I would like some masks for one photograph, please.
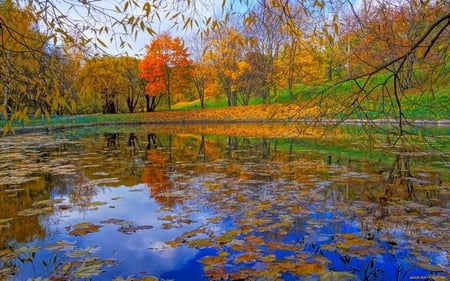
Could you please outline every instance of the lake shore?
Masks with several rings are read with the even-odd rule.
[[[243,106],[212,109],[180,110],[148,112],[111,114],[78,115],[70,116],[56,116],[48,120],[44,118],[31,120],[27,124],[23,122],[19,124],[15,124],[13,128],[13,133],[18,134],[47,131],[60,131],[66,129],[93,126],[125,125],[142,124],[154,125],[177,124],[226,124],[245,123],[254,124],[277,123],[299,123],[315,125],[329,125],[344,124],[359,125],[372,124],[385,125],[389,124],[394,126],[398,125],[399,121],[395,119],[347,119],[343,120],[319,118],[310,112],[303,111],[297,107],[275,104],[271,105]],[[450,126],[450,119],[442,120],[403,120],[404,124],[419,126],[431,125],[436,126]],[[0,132],[3,136],[3,127]]]

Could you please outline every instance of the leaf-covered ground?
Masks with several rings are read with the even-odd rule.
[[[74,127],[103,125],[107,124],[112,125],[116,124],[128,125],[141,123],[146,124],[158,125],[179,124],[187,125],[192,124],[212,124],[229,126],[229,123],[252,123],[257,126],[265,126],[271,122],[278,122],[286,124],[286,121],[299,121],[310,120],[310,122],[300,125],[301,129],[294,131],[283,131],[281,136],[298,136],[299,132],[307,131],[316,128],[325,122],[330,121],[323,116],[329,108],[312,105],[290,104],[271,104],[269,105],[259,105],[228,107],[224,108],[180,110],[148,112],[144,112],[129,114],[125,113],[121,114],[101,114],[66,116],[53,116],[49,121],[45,118],[31,119],[27,122],[21,121],[14,122],[13,127],[5,123],[2,129],[3,134],[12,132],[16,133],[36,131],[58,130]],[[434,120],[433,124],[449,124],[450,120]],[[362,120],[353,118],[349,123],[356,123],[360,124]],[[333,125],[339,119],[332,119],[329,125]],[[425,121],[417,120],[419,125]],[[389,120],[377,120],[383,123]],[[252,130],[246,130],[243,134],[250,132]],[[280,135],[273,134],[275,137]]]

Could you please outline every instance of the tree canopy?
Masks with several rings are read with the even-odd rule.
[[[202,0],[192,1],[63,1],[8,1],[0,1],[0,27],[2,36],[0,46],[2,92],[0,110],[6,123],[4,133],[14,121],[40,115],[90,113],[99,111],[116,112],[124,104],[131,112],[141,107],[138,98],[142,80],[146,80],[147,111],[154,111],[157,107],[170,109],[174,102],[201,99],[203,108],[205,95],[225,98],[228,106],[246,105],[255,100],[268,104],[285,91],[289,92],[291,102],[308,100],[310,108],[316,108],[317,117],[343,120],[356,117],[368,120],[394,118],[398,121],[401,135],[410,118],[403,110],[404,103],[411,103],[418,94],[429,96],[429,108],[440,112],[448,110],[442,101],[448,100],[448,69],[450,10],[446,1],[398,0],[359,1],[343,0],[331,1],[315,0],[227,1]],[[94,64],[124,56],[121,50],[140,49],[133,40],[150,35],[145,57],[138,56],[135,62],[125,64],[130,66],[140,61],[140,74],[133,68],[119,72],[129,87],[113,84],[118,82],[102,78],[81,86],[77,80],[95,77],[117,77],[118,71],[105,65],[93,69],[92,77],[83,73]],[[92,92],[98,92],[100,100],[88,106],[86,102],[88,84]],[[195,54],[188,54],[186,46],[200,45]],[[167,103],[158,103],[162,96],[167,96]],[[105,89],[115,90],[117,94],[107,93]],[[107,54],[114,49],[120,50],[113,54]],[[108,84],[98,88],[103,80]],[[302,91],[306,84],[310,90]]]
[[[191,62],[189,58],[189,54],[187,50],[183,45],[180,38],[173,38],[167,34],[162,34],[153,40],[147,47],[147,53],[141,61],[139,65],[140,71],[140,77],[147,81],[146,89],[147,105],[147,111],[153,111],[160,100],[161,96],[166,95],[168,107],[170,109],[173,92],[180,92],[186,85],[191,71],[190,66]]]

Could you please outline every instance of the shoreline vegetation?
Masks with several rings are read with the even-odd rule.
[[[388,125],[398,125],[399,120],[393,119],[342,119],[344,120],[322,118],[313,112],[300,111],[296,106],[291,106],[284,104],[273,104],[271,105],[256,105],[233,107],[205,109],[189,109],[165,111],[130,113],[108,114],[77,115],[69,116],[54,116],[49,119],[44,117],[40,118],[31,118],[28,122],[22,121],[14,123],[12,126],[7,128],[7,134],[22,134],[35,132],[56,131],[73,128],[86,127],[118,125],[186,125],[190,124],[195,125],[228,124],[269,124],[273,123],[284,124],[303,124],[312,126],[323,125],[336,125],[340,124],[359,125],[371,124]],[[450,126],[450,119],[442,119],[438,120],[408,120],[410,125],[419,126],[425,125],[444,126]],[[5,124],[2,124],[0,119],[1,129],[1,134],[3,134]]]

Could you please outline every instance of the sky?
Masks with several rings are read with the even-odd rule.
[[[101,40],[106,43],[107,48],[102,48],[108,53],[114,55],[127,54],[137,56],[142,56],[145,52],[145,46],[151,42],[152,36],[146,32],[140,32],[136,39],[133,35],[125,35],[123,27],[120,25],[113,27],[111,17],[117,20],[122,20],[125,13],[117,12],[116,5],[122,11],[127,1],[91,1],[93,6],[90,10],[91,14],[89,14],[88,9],[80,3],[82,1],[70,0],[63,0],[54,2],[57,6],[54,17],[58,13],[67,16],[66,21],[69,26],[91,26],[98,29],[101,25],[108,27],[108,34],[104,34],[100,36]],[[154,16],[146,23],[157,33],[169,32],[172,36],[176,36],[188,40],[195,34],[196,30],[188,31],[182,29],[182,14],[186,17],[190,16],[199,19],[213,16],[220,12],[220,8],[222,4],[222,0],[190,0],[191,4],[191,9],[187,9],[186,0],[178,1],[180,0],[167,1],[161,0],[161,5],[166,7],[159,9],[159,17],[157,17],[155,12],[151,11],[149,16]],[[143,9],[134,7],[130,4],[127,8],[126,12],[130,16],[143,14]],[[174,21],[167,19],[167,14],[171,16],[179,12],[178,24],[174,26]],[[120,47],[120,38],[130,44],[132,48],[127,47],[123,48]],[[95,37],[94,32],[85,32],[86,37]],[[116,33],[115,40],[110,41],[111,33]],[[139,0],[142,8],[145,1]]]
[[[61,14],[68,16],[72,24],[79,26],[90,25],[97,29],[101,26],[107,26],[109,33],[101,35],[100,39],[107,44],[107,48],[103,48],[108,54],[115,55],[126,54],[141,57],[145,54],[145,46],[151,42],[152,36],[145,32],[140,32],[136,39],[133,35],[124,35],[122,26],[112,27],[111,17],[119,20],[123,19],[124,14],[116,10],[116,6],[122,9],[127,1],[116,0],[110,1],[90,1],[91,5],[99,9],[89,17],[87,8],[78,0],[54,0],[53,3],[57,4]],[[186,17],[194,17],[197,19],[220,16],[223,0],[174,0],[170,1],[164,0],[159,0],[161,6],[165,6],[163,10],[159,9],[159,19],[152,10],[150,14],[154,18],[146,23],[157,33],[169,32],[173,36],[181,37],[187,42],[192,41],[197,29],[191,30],[182,30],[182,14]],[[136,8],[129,4],[126,12],[130,16],[144,13],[142,8]],[[227,5],[233,5],[233,10],[240,10],[240,5],[245,9],[244,4],[239,4],[242,0],[226,0]],[[167,18],[167,14],[173,15],[179,12],[178,25],[174,25],[174,21]],[[132,48],[126,47],[121,49],[119,36],[133,47]],[[111,34],[113,32],[121,35],[115,36],[115,40],[110,41]],[[93,33],[87,32],[86,36],[91,37],[95,37]],[[353,1],[356,8],[360,0]],[[192,8],[188,9],[186,4],[189,1]],[[147,1],[137,0],[142,5]],[[248,0],[249,4],[258,0]]]

